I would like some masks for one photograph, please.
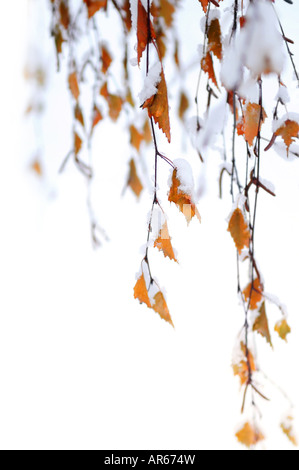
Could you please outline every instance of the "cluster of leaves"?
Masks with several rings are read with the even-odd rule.
[[[175,30],[174,20],[179,4],[179,0],[82,0],[76,12],[70,0],[50,0],[52,9],[52,33],[55,43],[58,69],[64,48],[64,43],[68,43],[68,82],[73,110],[72,146],[62,165],[62,171],[70,158],[90,182],[93,177],[91,143],[93,135],[102,120],[109,119],[116,124],[124,109],[127,113],[128,134],[133,155],[130,159],[126,186],[139,198],[143,190],[137,157],[142,154],[145,145],[152,143],[154,150],[153,160],[155,169],[153,199],[147,231],[147,245],[134,291],[134,297],[158,314],[164,320],[173,326],[163,291],[151,273],[149,255],[151,249],[158,249],[170,260],[177,262],[177,257],[173,248],[165,215],[157,195],[158,159],[162,160],[172,168],[168,200],[176,205],[188,223],[196,216],[200,221],[200,216],[195,204],[192,188],[186,186],[181,164],[171,160],[159,150],[156,134],[156,124],[170,143],[171,132],[166,74],[163,66],[165,55],[171,55],[175,66],[180,70],[179,45]],[[243,393],[242,413],[245,409],[248,388],[252,391],[251,406],[253,410],[252,423],[247,420],[236,436],[238,441],[249,447],[265,439],[256,422],[256,395],[265,399],[257,379],[258,369],[253,337],[258,333],[272,347],[272,338],[265,304],[274,300],[265,290],[265,283],[256,259],[255,245],[256,213],[259,194],[262,190],[275,197],[274,189],[261,178],[262,141],[265,125],[272,117],[272,132],[264,152],[276,145],[276,139],[283,139],[287,156],[292,151],[292,144],[299,135],[299,116],[287,111],[285,99],[286,86],[281,79],[282,69],[267,49],[250,55],[250,48],[255,36],[255,19],[263,16],[265,10],[275,12],[275,0],[231,0],[230,25],[227,31],[228,21],[222,21],[221,12],[225,9],[222,0],[192,0],[200,5],[205,16],[204,37],[195,101],[197,110],[195,147],[202,161],[204,146],[210,139],[207,125],[212,100],[224,95],[228,120],[224,120],[219,133],[226,137],[225,122],[232,122],[233,132],[231,159],[230,163],[225,152],[220,178],[221,195],[224,171],[230,175],[230,190],[233,206],[228,223],[228,230],[236,246],[238,267],[238,291],[244,312],[243,337],[238,343],[238,357],[233,363],[233,373],[239,377]],[[111,71],[115,59],[108,44],[100,38],[97,15],[105,15],[113,10],[118,15],[123,33],[122,70],[122,86],[117,88]],[[132,34],[137,42],[136,62],[145,78],[141,106],[134,101],[130,78],[128,52]],[[263,98],[263,80],[270,75],[276,76],[279,91],[274,113],[265,106]],[[289,46],[292,41],[287,38],[278,18],[272,23],[274,39],[284,44],[299,84],[299,79]],[[279,302],[275,301],[282,315],[273,328],[285,342],[290,331],[284,309]],[[87,84],[92,90],[92,102],[89,110],[83,107],[81,101],[82,89],[86,81],[87,69],[94,78]],[[181,88],[178,99],[178,117],[183,121],[190,105],[187,93]],[[208,95],[207,108],[202,119],[200,109],[201,78],[206,77],[206,88]],[[99,244],[99,235],[103,235],[89,203],[93,242]],[[244,76],[254,82],[257,92],[256,100],[244,94]],[[281,424],[282,431],[295,443],[290,415],[287,421]],[[241,282],[240,265],[248,263],[249,279]],[[152,221],[157,210],[163,223],[156,229]],[[236,139],[243,143],[244,155],[236,155]],[[89,40],[82,55],[83,25]],[[144,116],[142,126],[136,125],[136,114]],[[239,49],[242,42],[248,46],[248,54]],[[285,115],[279,116],[279,107],[285,108]],[[243,170],[245,184],[240,183]]]

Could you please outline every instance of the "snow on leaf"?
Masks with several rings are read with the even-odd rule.
[[[265,438],[258,428],[256,426],[252,426],[248,421],[244,425],[235,435],[240,443],[244,445],[249,448],[256,445],[259,442],[265,439]]]
[[[161,251],[163,252],[165,257],[169,257],[168,258],[177,262],[177,260],[175,256],[171,242],[171,239],[169,235],[168,227],[166,221],[165,222],[159,233],[159,235],[157,239],[156,239],[154,243],[154,247],[156,247]]]
[[[142,0],[138,0],[137,28],[137,55],[138,65],[139,65],[143,53],[146,48],[147,44],[151,42],[155,37],[154,29],[151,21],[149,26],[148,18],[148,14],[141,1]]]
[[[287,335],[291,333],[291,329],[288,324],[286,319],[281,319],[283,320],[278,321],[275,326],[275,331],[277,332],[281,339],[286,341],[287,343]]]
[[[218,18],[214,18],[211,22],[209,26],[207,35],[208,41],[208,50],[211,52],[220,60],[222,59],[222,49],[221,30],[219,20]]]
[[[242,354],[242,358],[237,362],[232,364],[234,374],[235,376],[239,376],[241,386],[247,384],[250,376],[252,373],[256,371],[256,368],[254,359],[252,354],[250,350],[246,351],[246,346],[242,341],[240,344],[240,350]]]
[[[77,76],[76,71],[75,71],[69,75],[68,80],[70,90],[72,94],[76,101],[78,100],[80,93]]]
[[[244,132],[245,138],[249,145],[252,147],[254,140],[257,136],[261,126],[267,116],[263,108],[261,113],[261,106],[257,104],[253,103],[248,103],[244,115]]]
[[[294,446],[298,446],[297,437],[296,439],[295,433],[293,427],[293,417],[289,415],[281,422],[280,427],[285,435],[287,436],[290,441]]]
[[[180,210],[185,216],[188,224],[189,224],[193,217],[196,215],[200,222],[201,220],[200,215],[190,195],[180,189],[181,183],[177,175],[177,169],[174,169],[172,176],[172,182],[169,193],[168,198],[169,201],[175,203]]]
[[[271,335],[270,334],[268,321],[266,313],[265,304],[265,302],[263,302],[259,310],[259,312],[258,316],[257,316],[253,326],[253,331],[257,331],[261,336],[263,336],[270,345],[272,347]]]
[[[229,222],[228,230],[230,233],[234,241],[240,255],[244,247],[249,247],[250,239],[250,234],[249,230],[248,225],[245,220],[242,212],[238,207],[233,213]]]
[[[243,294],[245,298],[245,301],[249,301],[250,298],[250,302],[249,306],[250,310],[256,310],[263,297],[263,287],[260,282],[259,278],[255,278],[252,285],[252,283],[249,283],[247,287],[244,289]]]
[[[137,282],[134,288],[134,298],[139,300],[141,302],[139,303],[144,303],[150,308],[152,307],[146,286],[144,275],[142,274],[137,281]]]
[[[209,79],[213,82],[215,86],[219,89],[218,86],[216,78],[213,64],[213,60],[210,52],[208,52],[205,57],[202,58],[201,63],[201,67],[204,72],[208,74]]]
[[[130,187],[137,197],[138,199],[143,189],[143,186],[138,176],[134,159],[131,159],[130,164],[130,168],[127,186],[131,186]]]
[[[163,319],[174,327],[168,308],[163,294],[160,290],[154,297],[155,302],[153,306],[154,311],[156,311],[160,316]]]
[[[107,0],[83,0],[86,5],[88,9],[88,18],[91,18],[96,12],[102,8],[106,8],[107,6]]]
[[[169,142],[171,141],[170,129],[168,100],[167,89],[164,73],[163,69],[161,69],[161,79],[158,85],[157,89],[157,93],[145,101],[142,107],[143,109],[147,108],[149,117],[154,119],[155,123],[157,123],[159,127],[163,132],[166,136]]]

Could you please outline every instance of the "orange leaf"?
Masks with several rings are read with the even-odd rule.
[[[148,114],[150,118],[154,118],[155,123],[157,123],[159,127],[165,134],[170,143],[171,138],[170,133],[169,110],[168,101],[167,88],[163,68],[161,71],[161,79],[157,88],[157,93],[147,100],[145,102],[142,107],[143,109],[146,108],[148,109]]]
[[[240,255],[244,247],[249,247],[250,239],[250,234],[249,230],[248,225],[245,220],[242,212],[238,207],[233,213],[229,222],[228,230],[231,234],[234,241]]]
[[[235,376],[239,376],[240,381],[241,385],[244,385],[248,383],[249,378],[252,373],[256,371],[255,361],[251,352],[248,348],[248,351],[246,355],[246,347],[245,345],[242,341],[240,344],[240,348],[243,354],[243,358],[239,363],[233,364],[233,371]],[[250,370],[249,372],[249,368],[250,366]]]
[[[263,336],[270,345],[272,347],[271,335],[270,334],[268,321],[266,313],[265,304],[265,302],[263,302],[259,310],[259,315],[257,316],[253,326],[253,331],[257,331],[261,336]]]
[[[164,18],[166,26],[169,27],[171,27],[173,20],[173,15],[175,11],[175,8],[169,0],[160,0],[160,15]]]
[[[294,446],[298,446],[298,443],[294,432],[293,425],[293,417],[291,416],[287,416],[287,417],[280,425],[281,428],[284,433],[288,438],[290,441]]]
[[[143,131],[144,139],[147,144],[151,142],[152,142],[152,133],[150,128],[149,121],[147,118],[146,120],[143,127]]]
[[[121,97],[117,95],[110,94],[109,97],[108,101],[109,107],[109,115],[112,120],[115,121],[117,120],[122,109],[123,101]]]
[[[209,3],[209,0],[199,0],[205,13],[207,12],[207,8]]]
[[[263,288],[258,278],[256,278],[253,282],[253,284],[249,282],[248,286],[244,289],[243,294],[245,298],[245,301],[249,301],[250,298],[250,303],[249,307],[251,311],[257,309],[258,305],[262,299],[263,295],[262,296]]]
[[[283,319],[276,323],[274,330],[277,332],[281,339],[285,340],[287,343],[287,335],[291,333],[291,329],[288,324],[286,320],[287,319]]]
[[[130,0],[124,0],[123,4],[121,7],[124,13],[123,18],[125,24],[128,31],[130,31],[132,26],[132,22],[130,6]]]
[[[275,133],[276,136],[281,136],[284,141],[287,148],[287,153],[289,150],[290,145],[294,142],[294,138],[298,138],[299,130],[299,124],[295,121],[287,119],[284,123]]]
[[[96,126],[103,118],[101,111],[100,111],[96,105],[95,105],[93,110],[93,114],[92,131]]]
[[[70,74],[68,78],[69,86],[71,92],[76,101],[78,100],[80,92],[78,83],[77,76],[76,72],[74,70],[74,72]]]
[[[74,152],[76,156],[77,156],[80,151],[82,147],[82,140],[77,133],[74,133]]]
[[[201,220],[200,215],[196,207],[191,198],[191,196],[187,194],[180,190],[181,183],[177,176],[177,171],[178,170],[174,169],[172,177],[172,184],[169,193],[168,200],[175,203],[180,210],[185,216],[188,224],[196,214],[200,222]]]
[[[112,62],[112,59],[109,53],[107,48],[104,46],[102,46],[102,57],[101,55],[102,63],[102,73],[105,74],[109,68]]]
[[[106,8],[107,6],[107,0],[83,0],[86,5],[87,5],[88,11],[88,18],[91,18],[96,12],[102,8]]]
[[[219,89],[218,86],[217,82],[213,65],[213,60],[210,52],[208,52],[205,57],[202,58],[201,62],[201,66],[202,70],[208,74],[209,79],[213,82],[215,86]]]
[[[130,164],[130,168],[129,177],[128,179],[127,186],[130,186],[132,190],[138,198],[143,190],[143,186],[137,174],[136,166],[134,161],[135,160],[131,159]]]
[[[244,130],[245,138],[249,145],[252,146],[254,140],[257,136],[261,126],[267,116],[263,108],[261,116],[261,106],[257,104],[253,103],[248,103],[248,104],[245,110],[244,117]]]
[[[152,307],[151,304],[148,294],[144,277],[143,273],[138,280],[134,288],[134,298],[139,300],[141,302],[139,303],[144,303],[150,308]]]
[[[220,60],[222,59],[222,47],[221,32],[219,20],[218,18],[214,18],[210,23],[207,35],[208,39],[208,50],[211,52]]]
[[[154,297],[155,302],[153,306],[154,311],[156,311],[160,316],[163,319],[174,327],[168,308],[164,297],[162,292],[160,290]]]
[[[143,5],[141,1],[142,0],[138,0],[137,26],[137,53],[138,65],[139,65],[142,55],[148,43],[155,39],[155,35],[153,27],[152,22],[150,22],[150,27],[149,29],[148,14]]]
[[[165,257],[167,257],[176,262],[178,261],[175,257],[173,249],[171,242],[171,239],[169,235],[167,223],[165,222],[163,226],[160,231],[158,238],[155,240],[154,247],[156,247],[161,251],[163,252]]]
[[[246,422],[242,429],[235,434],[239,442],[249,448],[255,445],[259,442],[265,439],[265,438],[261,432],[260,432],[256,426],[254,427],[248,422]]]
[[[138,131],[134,125],[131,125],[130,128],[130,142],[133,147],[135,147],[138,152],[139,152],[140,146],[142,142],[144,137],[143,134]]]
[[[41,164],[39,159],[37,158],[36,158],[31,165],[31,169],[40,177],[42,176],[43,172]]]

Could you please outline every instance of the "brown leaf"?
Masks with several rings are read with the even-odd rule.
[[[168,0],[160,0],[160,15],[164,18],[166,26],[169,27],[171,27],[173,20],[173,15],[175,11],[175,8],[172,3]]]
[[[71,92],[76,101],[78,100],[80,93],[77,77],[76,71],[74,71],[74,72],[70,74],[68,78],[69,86]]]
[[[123,13],[124,11],[123,18],[124,22],[128,31],[130,31],[132,26],[132,22],[130,4],[130,0],[124,0],[123,5],[121,6]]]
[[[145,142],[148,144],[152,142],[152,134],[148,119],[146,119],[143,128],[143,134]]]
[[[137,197],[138,199],[143,189],[143,186],[138,176],[134,159],[131,159],[130,164],[130,169],[129,176],[127,184],[127,186],[131,186],[130,187]]]
[[[287,343],[287,335],[291,333],[291,329],[288,324],[286,319],[283,319],[276,323],[274,330],[278,333],[278,334],[283,341],[284,339]]]
[[[83,127],[84,127],[84,119],[82,111],[78,103],[77,102],[75,109],[75,119],[79,122],[80,122]]]
[[[93,114],[92,129],[92,131],[103,118],[102,114],[98,107],[95,105],[93,110]]]
[[[257,316],[253,326],[253,331],[257,331],[261,336],[263,336],[270,345],[272,347],[271,335],[270,334],[268,321],[266,313],[265,304],[265,302],[263,302],[259,310],[259,312],[258,316]]]
[[[134,147],[135,147],[138,152],[139,152],[140,148],[140,146],[144,138],[144,135],[138,131],[138,129],[133,125],[131,125],[130,128],[130,144]]]
[[[153,27],[152,22],[150,22],[150,26],[149,28],[148,15],[141,1],[142,0],[138,0],[137,26],[137,53],[138,65],[139,65],[143,53],[146,48],[147,44],[151,42],[155,37],[155,33]]]
[[[258,308],[258,304],[261,302],[263,295],[263,287],[260,282],[259,278],[255,278],[252,285],[252,283],[249,283],[247,287],[244,289],[243,294],[245,298],[245,301],[249,301],[249,297],[250,299],[250,304],[249,306],[250,310],[255,310]]]
[[[173,249],[171,242],[171,239],[169,235],[167,223],[165,222],[159,233],[159,235],[157,239],[156,239],[154,243],[154,247],[156,247],[161,251],[163,252],[165,257],[169,257],[168,258],[177,262],[177,260],[175,257]]]
[[[83,0],[86,5],[88,9],[88,18],[91,18],[96,12],[102,8],[106,8],[107,6],[107,0]]]
[[[284,123],[275,133],[276,136],[281,136],[284,141],[287,148],[287,153],[289,152],[289,148],[292,143],[294,142],[294,138],[298,138],[299,130],[299,124],[295,121],[287,119]]]
[[[237,249],[240,255],[245,247],[249,248],[250,238],[250,232],[247,224],[244,218],[242,211],[238,207],[233,213],[229,222],[228,230],[231,234],[234,241]]]
[[[215,86],[219,89],[218,86],[216,78],[213,64],[213,60],[210,52],[208,52],[205,57],[202,58],[201,63],[201,67],[204,72],[208,74],[209,79],[213,82]]]
[[[70,23],[70,19],[69,10],[67,3],[66,4],[65,0],[61,0],[59,7],[60,17],[60,21],[63,26],[67,31],[68,28]]]
[[[188,224],[189,224],[193,217],[196,215],[200,222],[201,220],[200,215],[194,203],[191,198],[191,196],[187,194],[180,190],[181,183],[177,176],[177,169],[174,169],[172,177],[172,184],[169,192],[168,199],[171,202],[175,203],[180,210],[185,216]]]
[[[163,132],[166,136],[169,142],[171,141],[170,131],[169,112],[167,89],[163,68],[161,71],[161,79],[157,89],[157,93],[147,100],[145,102],[142,107],[143,109],[147,108],[149,117],[154,119],[155,123],[157,123],[159,127]]]
[[[249,145],[252,146],[254,140],[257,136],[261,126],[267,116],[263,108],[261,116],[261,105],[253,103],[248,103],[248,104],[245,110],[244,117],[244,130],[245,138]]]
[[[108,104],[109,110],[109,115],[112,120],[115,121],[117,120],[119,116],[122,109],[123,104],[123,100],[120,96],[109,93],[107,85],[107,83],[105,83],[102,87],[100,91],[100,93],[106,100]]]
[[[265,438],[261,432],[260,432],[256,426],[254,427],[248,422],[246,422],[241,430],[239,431],[235,434],[239,442],[249,448],[256,445],[259,442],[265,439]]]
[[[141,302],[139,303],[144,303],[150,308],[152,307],[151,304],[148,294],[144,277],[143,273],[138,280],[134,288],[134,298],[139,300]]]
[[[207,35],[208,41],[208,50],[211,52],[220,60],[222,59],[222,47],[221,30],[219,20],[220,19],[216,18],[211,21],[211,22],[209,26]]]
[[[162,292],[160,290],[154,297],[155,302],[153,306],[154,311],[156,311],[160,316],[163,319],[174,327],[168,308],[164,297]]]
[[[189,107],[189,101],[185,93],[183,92],[181,92],[180,98],[179,113],[179,117],[182,121],[184,118],[184,116]]]
[[[112,59],[110,54],[109,53],[108,49],[104,46],[102,46],[102,52],[101,56],[102,64],[102,73],[105,74],[109,68],[112,62]]]

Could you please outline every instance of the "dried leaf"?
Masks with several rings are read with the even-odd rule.
[[[156,311],[160,316],[163,319],[174,327],[168,308],[164,297],[162,292],[160,290],[154,297],[155,302],[153,306],[154,311]]]
[[[170,143],[171,138],[170,133],[169,110],[168,101],[167,88],[163,68],[161,71],[161,79],[157,89],[157,93],[147,100],[145,102],[142,107],[148,109],[148,114],[150,118],[154,118],[155,123],[157,123],[159,127],[163,132],[166,136]]]
[[[75,114],[75,119],[79,122],[80,122],[83,127],[84,127],[84,119],[82,111],[78,103],[77,102],[75,109],[74,116]]]
[[[234,241],[237,249],[240,255],[245,247],[249,248],[250,238],[250,232],[247,224],[244,218],[242,211],[238,207],[233,213],[229,222],[228,230],[231,234]]]
[[[124,22],[128,31],[130,31],[132,26],[132,22],[130,4],[130,0],[124,0],[123,5],[121,6],[123,13],[124,11],[123,18]]]
[[[258,304],[261,302],[263,295],[263,288],[258,278],[255,278],[252,285],[252,283],[249,283],[247,287],[244,289],[243,293],[246,302],[250,300],[250,304],[249,306],[250,310],[255,310],[258,308]]]
[[[183,92],[181,92],[180,98],[179,113],[179,117],[182,121],[184,118],[184,116],[189,107],[189,101],[185,93]]]
[[[92,131],[103,118],[102,114],[98,107],[95,105],[93,110],[93,114],[92,129]]]
[[[76,71],[74,71],[74,72],[70,74],[68,78],[69,86],[71,92],[76,101],[78,100],[80,93],[77,77]]]
[[[43,173],[42,167],[39,159],[37,158],[32,162],[31,167],[31,169],[37,176],[41,177]]]
[[[205,57],[202,58],[201,63],[201,67],[204,72],[208,74],[209,79],[213,82],[215,86],[219,89],[218,86],[216,78],[213,64],[213,60],[210,52],[208,52]]]
[[[102,87],[100,91],[100,93],[106,100],[108,104],[109,108],[109,115],[112,120],[115,121],[117,120],[122,109],[123,101],[123,100],[120,96],[112,94],[110,94],[108,90],[107,83],[105,83]]]
[[[151,304],[148,294],[148,293],[143,273],[138,280],[134,288],[134,298],[139,300],[141,302],[139,303],[144,303],[150,308],[152,307]]]
[[[144,135],[138,131],[138,129],[133,125],[131,125],[130,128],[130,144],[134,147],[135,147],[138,152],[139,152],[140,148],[140,146],[144,138]]]
[[[265,438],[261,432],[260,432],[256,426],[254,427],[248,422],[246,422],[241,430],[239,431],[235,434],[239,442],[249,448],[256,445],[259,442],[265,439]]]
[[[298,446],[298,443],[294,432],[293,425],[293,417],[291,416],[287,416],[287,417],[280,425],[281,428],[284,433],[288,438],[290,441],[294,446]]]
[[[299,130],[299,124],[295,121],[287,119],[284,123],[275,133],[276,136],[281,136],[284,141],[287,148],[287,153],[289,152],[289,148],[292,143],[294,142],[294,138],[298,138]]]
[[[151,42],[155,38],[155,34],[152,22],[150,22],[150,26],[149,28],[148,15],[141,1],[142,0],[138,0],[137,28],[137,53],[138,65],[139,65],[143,53],[146,48],[147,44]]]
[[[133,159],[131,159],[130,164],[130,169],[129,176],[127,184],[127,186],[130,186],[132,190],[138,198],[143,190],[143,186],[138,176],[135,163]]]
[[[102,52],[101,56],[102,64],[102,73],[105,74],[109,68],[112,62],[112,59],[110,54],[108,50],[105,46],[102,46]]]
[[[65,0],[61,0],[59,7],[60,17],[60,21],[63,26],[67,31],[68,28],[70,23],[70,19],[69,10],[67,3],[66,4]]]
[[[74,133],[74,152],[76,156],[77,156],[80,151],[82,147],[82,140],[77,133]]]
[[[259,312],[258,316],[257,316],[253,326],[253,331],[257,331],[261,336],[263,336],[270,345],[272,347],[271,335],[270,334],[268,321],[266,313],[265,302],[263,302],[259,310]]]
[[[283,319],[276,323],[274,330],[278,333],[278,334],[283,341],[284,339],[287,343],[287,335],[291,333],[291,329],[288,324],[286,319]]]
[[[193,201],[192,200],[190,195],[180,190],[181,183],[177,176],[177,171],[178,170],[174,169],[172,177],[172,184],[169,192],[168,201],[175,203],[180,210],[185,216],[188,224],[189,224],[193,217],[196,215],[200,222],[201,220],[200,215]]]
[[[209,2],[209,0],[199,0],[202,6],[203,10],[206,14],[207,11],[207,9]]]
[[[160,0],[160,15],[164,18],[166,26],[169,27],[171,27],[173,20],[173,15],[175,11],[175,8],[172,3],[168,0]]]
[[[244,385],[248,383],[249,378],[252,373],[256,371],[256,368],[254,359],[252,354],[249,348],[246,354],[246,346],[242,341],[240,344],[240,348],[243,354],[243,358],[239,362],[232,365],[234,374],[235,376],[239,376],[241,386],[242,385]],[[248,365],[249,362],[249,367]]]
[[[102,8],[106,8],[107,6],[107,0],[83,0],[86,5],[87,5],[88,11],[88,18],[91,18],[96,12]]]
[[[218,18],[214,18],[211,22],[209,26],[207,35],[208,41],[208,50],[211,52],[220,60],[222,59],[222,45],[221,32],[220,23]]]
[[[252,146],[254,140],[257,136],[260,128],[262,124],[267,116],[263,108],[261,116],[261,105],[253,103],[248,103],[248,104],[245,110],[244,117],[244,130],[245,138],[249,145]]]
[[[168,258],[177,262],[177,260],[175,257],[169,234],[167,223],[165,222],[159,233],[159,235],[157,239],[156,239],[154,243],[154,247],[156,247],[161,251],[163,252],[165,257],[169,257]]]

